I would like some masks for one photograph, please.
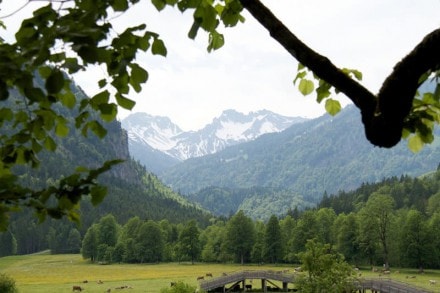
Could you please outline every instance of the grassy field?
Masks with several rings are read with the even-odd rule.
[[[172,263],[139,265],[119,264],[105,265],[93,264],[82,259],[80,255],[65,255],[33,254],[35,255],[17,256],[0,258],[0,272],[7,274],[15,279],[18,289],[23,293],[72,292],[73,285],[78,285],[85,289],[85,292],[105,292],[110,288],[115,292],[146,292],[151,293],[160,292],[161,288],[169,287],[171,282],[180,281],[196,286],[198,286],[197,277],[202,276],[209,272],[218,277],[224,272],[231,272],[243,270],[258,270],[262,269],[271,270],[290,269],[294,267],[284,266],[244,266],[229,264],[183,264]],[[428,271],[422,275],[417,274],[417,270],[400,270],[400,273],[395,272],[388,277],[438,292],[440,292],[440,271]],[[378,277],[378,273],[373,273],[366,269],[361,271],[363,277]],[[113,290],[117,287],[130,286],[132,290]],[[437,285],[430,285],[428,280],[438,280]],[[100,280],[104,284],[97,284]]]

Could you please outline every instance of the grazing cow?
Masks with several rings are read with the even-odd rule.
[[[206,277],[213,277],[212,273],[206,273]]]
[[[111,288],[108,288],[106,291],[106,293],[111,293]]]
[[[438,282],[435,280],[429,280],[429,283],[432,285],[434,285]]]
[[[176,286],[176,282],[171,282],[170,285],[172,287]]]
[[[103,281],[99,280],[98,279],[97,284],[103,284]]]
[[[382,272],[384,273],[382,274],[387,275],[391,273],[391,271],[387,270],[386,270]]]
[[[84,289],[82,287],[78,286],[73,286],[72,291],[74,292],[78,291],[80,292]]]
[[[223,276],[227,276],[227,273],[223,272],[222,275]]]
[[[199,276],[198,278],[197,276],[197,281],[202,280],[204,280],[204,276]]]
[[[247,291],[251,291],[252,289],[252,285],[248,284],[245,285],[245,290]]]
[[[84,280],[83,283],[88,283],[88,280]]]

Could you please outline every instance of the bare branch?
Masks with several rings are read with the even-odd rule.
[[[300,40],[266,7],[258,0],[240,0],[243,6],[269,31],[270,35],[282,45],[294,58],[314,72],[317,76],[330,84],[351,99],[361,112],[367,138],[372,144],[382,147],[391,147],[397,144],[401,139],[404,121],[410,112],[416,91],[419,85],[418,81],[422,75],[430,70],[434,71],[440,69],[440,29],[433,32],[425,37],[419,45],[395,67],[393,72],[385,81],[377,97],[367,89],[345,74],[326,57],[315,52]]]

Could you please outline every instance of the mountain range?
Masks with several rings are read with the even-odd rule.
[[[406,175],[417,176],[436,169],[440,161],[440,145],[437,139],[417,154],[411,152],[404,141],[392,149],[376,148],[366,140],[359,112],[354,106],[347,106],[343,111],[334,117],[328,115],[293,125],[282,132],[263,135],[252,141],[231,146],[214,154],[202,157],[189,159],[170,168],[158,175],[168,185],[200,203],[213,212],[214,199],[206,201],[209,195],[204,191],[208,188],[216,186],[216,194],[238,194],[234,192],[219,192],[218,188],[226,190],[251,189],[257,187],[282,189],[290,191],[281,193],[291,195],[290,202],[295,198],[301,198],[305,205],[318,202],[325,193],[335,193],[341,190],[351,190],[367,182],[376,182],[388,177]],[[269,206],[279,199],[272,197],[268,202],[256,197],[254,192],[248,192],[241,202],[223,208],[223,213],[228,210],[241,209],[246,202],[248,212],[255,215],[263,206]],[[283,204],[277,214],[284,214],[291,205]],[[229,202],[223,199],[223,204]]]
[[[299,123],[308,120],[305,118],[284,116],[265,110],[245,114],[232,110],[225,110],[221,115],[203,128],[197,131],[184,131],[167,117],[155,116],[144,113],[133,113],[121,121],[122,127],[127,131],[129,139],[129,147],[131,155],[138,160],[151,171],[159,173],[185,160],[196,157],[200,157],[220,151],[230,146],[254,140],[264,134],[283,131],[295,123]]]

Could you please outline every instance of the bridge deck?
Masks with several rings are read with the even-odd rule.
[[[236,283],[241,281],[253,279],[270,280],[279,281],[285,283],[294,283],[296,274],[279,271],[261,271],[246,270],[244,271],[236,272],[206,280],[202,280],[200,283],[200,288],[205,291],[207,291],[225,286],[228,284]],[[401,293],[431,293],[436,291],[430,291],[430,290],[413,286],[409,284],[388,279],[379,278],[381,279],[361,279],[355,282],[355,287],[359,290],[369,290],[384,293],[400,292]]]
[[[399,292],[406,293],[430,293],[435,292],[422,288],[418,287],[405,283],[389,279],[364,279],[358,281],[360,282],[356,285],[358,289],[363,290],[372,290],[383,293]]]
[[[246,270],[244,271],[236,272],[228,274],[223,276],[217,277],[207,280],[202,280],[200,283],[200,288],[206,291],[225,286],[227,284],[234,283],[245,280],[252,279],[260,279],[280,281],[284,283],[294,283],[294,273],[287,273],[280,271],[258,271]]]

